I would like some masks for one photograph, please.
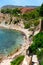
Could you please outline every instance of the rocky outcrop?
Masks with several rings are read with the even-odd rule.
[[[38,60],[37,55],[33,55],[32,60],[33,65],[39,65],[39,64]]]
[[[29,57],[26,55],[22,64],[23,65],[32,65],[32,57],[31,56]]]
[[[11,15],[7,14],[0,13],[0,23],[5,22],[9,22],[10,20],[10,16]]]

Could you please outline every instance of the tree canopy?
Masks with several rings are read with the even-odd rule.
[[[40,13],[39,11],[40,16],[42,16],[43,18],[43,3],[40,8]]]
[[[17,15],[21,13],[21,11],[17,8],[11,9],[5,8],[7,9],[1,9],[1,13],[7,14],[6,13],[8,14]]]

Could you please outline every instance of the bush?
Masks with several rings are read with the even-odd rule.
[[[10,14],[12,13],[12,9],[7,8],[5,9],[1,9],[1,13],[7,14],[5,13]]]
[[[26,29],[29,28],[30,28],[30,24],[28,23],[26,23],[24,24]]]
[[[43,65],[43,58],[40,62],[40,65]]]
[[[33,24],[35,25],[33,26],[37,26],[39,24],[39,20],[34,20]]]
[[[7,8],[5,9],[1,9],[1,13],[7,14],[5,13],[10,14],[11,14],[15,16],[20,16],[17,14],[21,14],[21,12],[19,8],[17,8],[11,9]]]
[[[35,54],[38,49],[39,48],[43,48],[43,32],[42,32],[38,33],[38,34],[34,36],[33,40],[33,44],[29,47],[30,52],[34,54],[34,52]]]
[[[33,40],[33,44],[28,48],[30,49],[28,49],[31,55],[36,54],[37,54],[37,56],[39,60],[40,65],[43,65],[43,32],[42,32],[38,33],[38,34],[34,36]]]
[[[40,10],[39,15],[43,17],[43,3],[40,8]]]
[[[33,28],[29,28],[29,31],[33,31],[35,29]]]
[[[24,25],[26,29],[27,29],[34,26],[35,27],[39,24],[39,20],[37,19],[32,19],[26,22],[24,22]]]
[[[19,64],[23,61],[24,57],[23,55],[18,57],[10,63],[12,64],[10,65],[21,65]]]
[[[36,52],[36,53],[39,60],[40,65],[43,65],[43,48],[39,50]]]
[[[23,14],[23,19],[28,20],[26,21],[37,18],[38,16],[39,18],[39,9],[40,11],[39,7],[37,8],[36,8],[30,12],[27,12]]]
[[[29,51],[31,55],[35,54],[36,52],[36,48],[35,44],[33,44],[29,47]]]
[[[18,18],[12,22],[15,24],[18,24],[19,23],[19,19]]]
[[[40,50],[38,49],[36,53],[39,60],[40,58],[40,61],[43,57],[43,48],[40,48]]]

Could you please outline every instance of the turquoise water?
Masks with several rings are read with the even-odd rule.
[[[24,43],[24,39],[22,33],[18,31],[14,30],[2,29],[0,29],[0,54],[2,54],[6,55],[10,53],[11,52],[21,44]]]

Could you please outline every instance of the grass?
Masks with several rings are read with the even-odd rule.
[[[23,60],[24,59],[24,55],[21,55],[19,56],[15,59],[12,61],[11,60],[11,65],[20,65],[20,64]]]

